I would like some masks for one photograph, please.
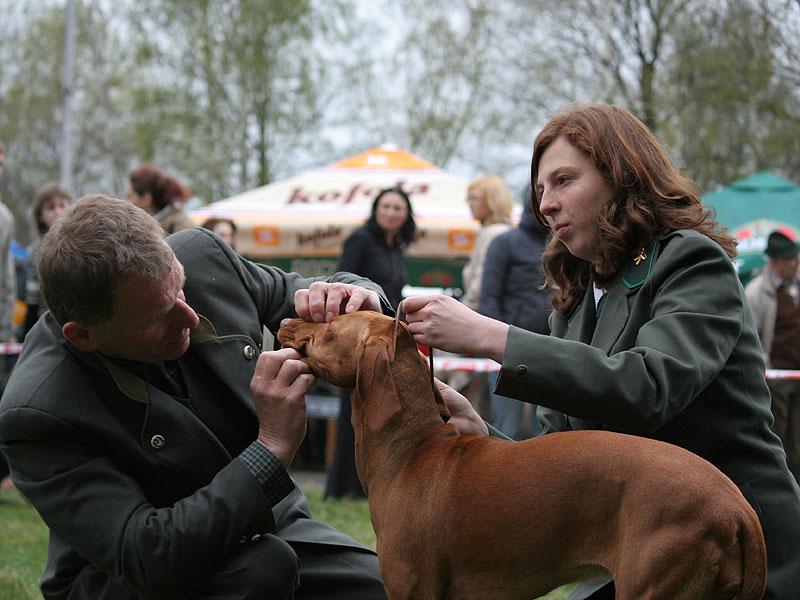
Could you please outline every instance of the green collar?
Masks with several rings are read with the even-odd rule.
[[[641,286],[645,282],[651,271],[655,260],[657,244],[654,240],[650,245],[640,250],[630,261],[624,269],[621,281],[628,289],[635,289]]]

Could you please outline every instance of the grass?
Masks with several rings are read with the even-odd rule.
[[[24,600],[42,598],[38,588],[38,580],[42,573],[46,552],[48,530],[35,511],[16,490],[0,491],[0,522],[3,526],[0,536],[0,600]],[[315,518],[341,530],[368,547],[375,548],[375,536],[371,524],[366,500],[324,500],[321,489],[307,486],[304,490],[308,496]],[[565,600],[571,585],[555,590],[542,598],[548,600]]]

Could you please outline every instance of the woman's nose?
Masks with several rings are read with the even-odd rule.
[[[552,195],[549,192],[545,191],[541,193],[541,199],[539,205],[540,212],[544,215],[551,214],[557,210],[557,203]]]

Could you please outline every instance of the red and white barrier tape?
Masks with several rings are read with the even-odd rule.
[[[15,355],[20,353],[22,346],[22,344],[18,342],[5,342],[0,344],[0,355]]]
[[[434,356],[434,369],[437,371],[443,371],[447,372],[456,371],[462,371],[478,373],[483,373],[496,372],[500,370],[500,365],[493,360],[462,357],[438,357]],[[783,380],[788,379],[800,379],[800,370],[782,370],[770,369],[766,371],[766,379],[779,379]],[[19,354],[23,345],[18,342],[6,342],[0,344],[0,355],[12,355]]]
[[[500,370],[500,365],[494,361],[489,359],[485,359],[453,357],[438,357],[434,356],[434,369],[447,372],[454,371],[464,371],[478,373],[496,372]],[[766,379],[800,379],[800,370],[782,370],[770,369],[766,371]]]

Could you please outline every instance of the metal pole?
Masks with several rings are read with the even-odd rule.
[[[60,179],[67,189],[71,189],[72,183],[72,150],[71,127],[71,108],[73,89],[73,75],[75,32],[75,5],[74,0],[66,0],[65,15],[65,33],[63,79],[62,96],[61,152]]]

